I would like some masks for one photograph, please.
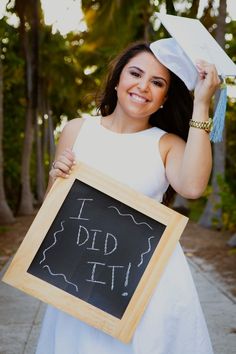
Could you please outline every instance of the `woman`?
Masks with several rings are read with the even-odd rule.
[[[64,129],[59,141],[53,167],[50,172],[49,189],[57,177],[67,178],[77,160],[83,161],[144,194],[162,201],[165,193],[169,185],[181,195],[187,198],[197,198],[202,194],[208,182],[212,162],[208,128],[208,114],[210,101],[220,82],[214,66],[202,61],[198,63],[198,80],[194,93],[194,101],[184,82],[159,61],[146,43],[140,43],[129,47],[114,63],[103,92],[99,106],[101,117],[71,120]],[[37,350],[37,354],[90,354],[94,353],[107,354],[213,354],[207,330],[197,295],[186,260],[179,244],[171,257],[151,300],[136,330],[131,343],[126,345],[96,329],[91,327],[72,317],[48,306]],[[192,117],[190,129],[188,122]]]

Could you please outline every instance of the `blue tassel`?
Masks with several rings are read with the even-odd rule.
[[[221,84],[221,88],[220,95],[217,105],[214,115],[213,120],[213,128],[210,134],[210,140],[215,143],[223,140],[223,134],[225,117],[227,102],[227,86],[225,82]]]

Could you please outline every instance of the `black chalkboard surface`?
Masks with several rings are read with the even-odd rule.
[[[57,179],[50,190],[4,276],[3,281],[85,322],[126,343],[130,341],[137,326],[148,304],[169,259],[188,221],[186,217],[148,197],[141,194],[82,162],[78,162],[68,179]]]
[[[75,180],[61,207],[43,241],[28,270],[29,273],[89,303],[118,318],[122,317],[133,294],[164,231],[166,226],[100,191],[78,180]]]

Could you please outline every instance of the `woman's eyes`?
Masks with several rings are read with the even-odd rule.
[[[152,81],[151,81],[154,85],[159,87],[163,87],[163,83],[162,81],[154,80]],[[134,71],[130,71],[130,74],[135,77],[137,78],[141,77],[141,74],[138,72]]]
[[[134,71],[130,71],[130,74],[135,77],[140,77],[141,76],[140,73]]]
[[[161,87],[163,87],[163,83],[161,81],[157,81],[155,80],[151,82],[156,86]]]

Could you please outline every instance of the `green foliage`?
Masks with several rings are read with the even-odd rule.
[[[189,199],[189,203],[190,215],[189,216],[190,220],[197,222],[198,222],[201,216],[205,206],[208,198],[209,198],[212,193],[212,186],[210,185],[208,185],[204,193],[201,198],[190,200]]]
[[[223,180],[221,176],[218,176],[218,183],[220,188],[221,204],[217,206],[222,208],[222,221],[225,228],[226,229],[231,231],[235,231],[236,229],[236,195],[229,184],[224,180]]]
[[[190,220],[195,221],[193,222],[198,222],[202,213],[203,210],[206,202],[206,198],[204,197],[194,200],[190,200],[189,203],[190,214],[189,215]]]
[[[7,233],[10,229],[10,227],[4,226],[0,226],[0,234],[2,234]]]
[[[236,98],[232,99],[229,99],[228,102],[226,118],[226,130],[227,134],[226,139],[226,152],[227,150],[226,159],[226,179],[227,183],[231,186],[232,191],[236,191],[236,138],[235,140],[236,134],[236,108],[235,101],[236,103]]]
[[[103,0],[81,0],[87,26],[87,31],[79,33],[68,33],[65,37],[58,33],[52,33],[51,27],[44,24],[41,13],[39,47],[39,93],[40,98],[39,113],[43,118],[44,113],[52,115],[54,127],[60,125],[64,115],[69,119],[79,116],[84,112],[91,112],[95,106],[95,97],[108,70],[108,62],[130,43],[139,40],[153,41],[167,34],[161,26],[157,32],[154,12],[159,11],[161,6],[167,9],[169,13],[195,17],[200,3],[194,0],[189,1],[177,0],[132,0],[128,1],[122,0],[107,1]],[[3,138],[4,156],[4,174],[7,197],[12,208],[16,211],[20,192],[20,181],[21,157],[24,134],[26,102],[24,87],[24,63],[22,59],[18,29],[8,25],[5,17],[0,22],[0,38],[4,52],[3,64],[4,68],[4,134]],[[235,228],[236,218],[234,208],[235,204],[236,176],[236,108],[235,101],[229,101],[227,117],[227,139],[226,182],[221,182],[222,203],[224,215],[224,224],[226,228]],[[197,220],[208,194],[196,202],[191,202],[191,218]],[[236,61],[236,37],[228,35],[226,41],[226,49],[230,56]],[[211,1],[204,15],[204,23],[209,29],[214,24],[216,13],[212,12]],[[34,149],[31,165],[31,178],[33,190],[35,192],[36,178],[36,157]],[[236,30],[236,21],[227,22],[227,34],[233,34]],[[44,164],[47,172],[50,161],[49,151],[44,151]],[[44,135],[43,128],[40,132],[43,141]],[[18,1],[18,6],[23,2]]]
[[[41,32],[40,45],[40,80],[42,92],[42,95],[46,97],[55,120],[55,124],[57,124],[61,115],[67,115],[71,117],[75,116],[80,103],[80,95],[78,95],[78,86],[76,82],[77,76],[80,76],[80,65],[76,63],[69,40],[64,38],[59,33],[51,34],[51,27],[44,27]]]
[[[21,163],[21,154],[23,138],[24,124],[24,115],[26,103],[24,96],[24,74],[23,70],[24,64],[19,54],[20,50],[19,45],[19,37],[17,32],[14,28],[7,24],[4,18],[0,21],[2,48],[4,48],[3,66],[4,70],[4,130],[3,141],[4,163],[4,174],[6,193],[8,198],[9,204],[14,211],[17,207],[20,186],[19,183],[19,179]]]

